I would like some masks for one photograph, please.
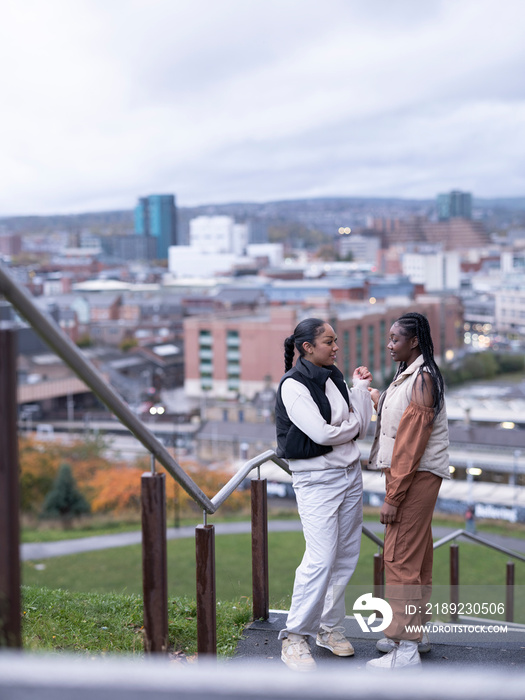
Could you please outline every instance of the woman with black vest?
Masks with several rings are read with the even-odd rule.
[[[277,454],[289,461],[306,545],[305,554],[296,572],[292,599],[285,629],[278,635],[282,642],[282,659],[289,668],[299,671],[313,671],[316,666],[307,640],[308,636],[315,637],[317,645],[328,649],[337,656],[352,656],[355,650],[344,635],[345,589],[355,569],[360,551],[362,515],[362,478],[359,449],[354,441],[365,436],[372,416],[372,403],[368,388],[372,377],[366,366],[356,369],[353,376],[353,389],[349,391],[343,376],[335,364],[338,347],[334,329],[322,319],[308,318],[298,324],[293,334],[285,340],[285,373],[278,388],[276,402]],[[292,366],[295,349],[299,355],[296,364]]]

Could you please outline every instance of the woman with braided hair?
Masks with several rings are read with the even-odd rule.
[[[442,376],[434,360],[434,350],[428,321],[422,314],[411,312],[403,315],[391,326],[388,346],[392,359],[400,364],[391,384],[382,395],[374,388],[370,391],[378,414],[375,437],[370,454],[368,469],[380,469],[386,476],[386,494],[379,518],[385,524],[384,557],[386,592],[394,617],[385,631],[385,637],[377,642],[377,649],[387,655],[367,662],[367,667],[374,669],[391,669],[421,665],[420,652],[429,651],[430,646],[422,628],[431,617],[425,613],[431,596],[433,549],[431,522],[442,479],[449,478],[448,425],[444,402],[444,385]]]
[[[277,454],[289,461],[306,545],[304,557],[296,572],[293,594],[285,629],[278,635],[282,642],[282,659],[289,668],[299,671],[311,671],[316,667],[308,642],[308,636],[315,637],[317,645],[328,649],[337,656],[353,656],[354,649],[344,634],[345,590],[356,566],[360,548],[362,516],[362,479],[360,453],[355,441],[365,436],[372,416],[372,402],[368,389],[372,376],[366,367],[357,368],[353,375],[353,389],[349,390],[342,374],[335,364],[338,347],[334,329],[322,319],[308,318],[298,324],[293,334],[285,340],[285,373],[277,390],[276,407]],[[293,367],[295,350],[299,356]]]

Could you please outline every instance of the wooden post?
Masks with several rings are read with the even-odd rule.
[[[267,479],[252,479],[251,484],[252,554],[252,585],[253,607],[253,618],[267,620],[269,616],[269,578],[268,555],[268,523],[267,500]]]
[[[22,648],[21,621],[20,570],[20,557],[19,553],[20,539],[19,507],[20,501],[17,419],[17,404],[16,331],[5,324],[0,324],[0,429],[2,438],[0,453],[0,647]]]
[[[452,606],[454,606],[454,612],[451,612],[450,617],[451,621],[456,621],[458,618],[459,590],[459,546],[454,543],[450,545],[450,601]]]
[[[385,594],[384,585],[384,578],[383,553],[374,553],[374,558],[373,573],[374,571],[373,597],[384,598],[384,592]]]
[[[196,559],[197,623],[197,649],[199,655],[204,654],[216,657],[217,651],[216,626],[216,589],[215,566],[215,530],[214,525],[203,524],[196,527]]]
[[[514,593],[515,571],[515,563],[509,560],[506,567],[506,605],[505,612],[506,610],[505,621],[514,622]]]
[[[168,646],[168,617],[167,572],[166,517],[165,474],[149,473],[143,473],[141,484],[142,526],[143,582],[144,630],[144,647],[146,652],[167,652]]]

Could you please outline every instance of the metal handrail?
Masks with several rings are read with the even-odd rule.
[[[264,463],[271,460],[289,474],[292,474],[286,461],[278,457],[273,450],[268,450],[253,458],[244,464],[215,496],[211,499],[214,509],[217,510],[226,500],[231,494],[242,482],[252,470],[259,467]]]
[[[455,540],[459,537],[464,537],[477,543],[488,547],[521,561],[525,562],[525,557],[509,549],[491,542],[479,536],[462,529],[458,529],[440,539],[433,544],[433,549],[435,550],[451,541]],[[384,548],[384,541],[378,537],[363,524],[362,529],[364,535],[365,535],[382,549]]]
[[[290,473],[287,463],[270,450],[248,462],[211,500],[205,494],[186,473],[165,447],[144,423],[132,412],[128,406],[115,391],[103,378],[91,362],[87,360],[68,336],[61,331],[52,318],[38,308],[25,288],[15,282],[7,271],[4,265],[0,263],[0,291],[5,297],[30,324],[40,336],[52,349],[114,414],[194,500],[209,514],[215,513],[218,508],[235,489],[251,470],[259,466],[265,461],[272,460],[285,471]]]
[[[380,538],[363,524],[362,525],[362,533],[366,536],[372,541],[379,546],[380,550],[384,548],[384,541]]]
[[[459,529],[445,536],[433,544],[433,548],[434,550],[455,539],[462,536],[507,555],[519,560],[525,562],[525,557],[511,550],[491,542],[479,536],[462,529]]]

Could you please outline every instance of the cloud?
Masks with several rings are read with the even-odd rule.
[[[7,1],[0,30],[0,61],[10,69],[0,75],[3,108],[0,117],[0,215],[132,208],[138,196],[154,192],[175,192],[181,206],[216,201],[258,200],[320,195],[432,197],[439,191],[461,186],[480,196],[522,195],[525,186],[523,138],[525,51],[522,35],[525,6],[520,0],[398,1],[299,0],[247,2],[240,0],[54,0]]]

